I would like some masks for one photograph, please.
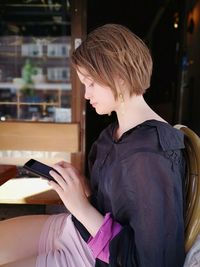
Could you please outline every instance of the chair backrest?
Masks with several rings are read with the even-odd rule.
[[[188,252],[200,232],[200,139],[198,135],[192,130],[186,126],[182,125],[175,125],[174,127],[180,130],[184,133],[185,149],[186,155],[187,169],[185,183],[186,208],[185,229],[185,251]]]

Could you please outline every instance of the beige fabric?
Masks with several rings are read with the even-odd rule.
[[[49,217],[43,229],[40,240],[39,245],[36,267],[95,267],[95,260],[89,248],[85,242],[81,237],[79,233],[72,222],[71,215],[65,214],[57,214]]]

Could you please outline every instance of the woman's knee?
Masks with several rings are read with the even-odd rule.
[[[45,223],[49,216],[50,215],[32,215],[28,216],[19,217],[3,221],[0,222],[0,266],[9,262],[17,261],[28,257],[32,257],[37,255],[40,236]]]
[[[36,265],[36,257],[33,257],[25,259],[18,261],[12,262],[1,265],[0,266],[1,267],[35,267]]]

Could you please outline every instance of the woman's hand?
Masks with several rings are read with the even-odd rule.
[[[53,172],[55,171],[50,171],[50,175],[54,178],[57,183],[50,181],[49,183],[53,189],[57,192],[67,209],[75,216],[79,213],[87,208],[90,204],[87,198],[88,189],[85,184],[85,182],[86,178],[79,173],[71,164],[62,161],[54,165],[53,168],[59,173]]]
[[[96,236],[95,235],[101,226],[103,222],[104,217],[91,205],[87,198],[88,194],[88,187],[85,182],[86,181],[85,177],[80,174],[72,165],[66,162],[59,162],[52,167],[59,173],[57,173],[54,171],[50,171],[50,175],[54,178],[56,182],[50,180],[49,183],[52,187],[58,194],[66,207],[86,228],[92,236]]]

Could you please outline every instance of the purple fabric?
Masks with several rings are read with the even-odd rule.
[[[99,259],[107,263],[109,263],[109,243],[120,231],[122,227],[120,224],[113,220],[110,213],[107,213],[104,218],[103,224],[94,237],[90,237],[87,243],[90,248],[92,252],[94,257]]]

